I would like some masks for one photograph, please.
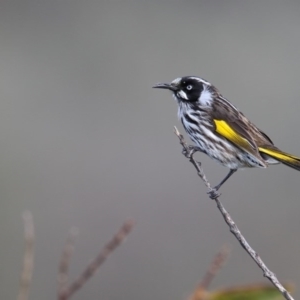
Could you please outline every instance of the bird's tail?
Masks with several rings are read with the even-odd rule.
[[[262,146],[264,147],[259,147],[259,152],[262,154],[264,154],[276,160],[277,161],[282,163],[286,165],[299,171],[300,171],[300,157],[295,156],[288,153],[284,152],[273,146]]]

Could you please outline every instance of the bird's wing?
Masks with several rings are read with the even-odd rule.
[[[232,124],[224,120],[220,120],[214,119],[215,127],[215,131],[220,135],[228,140],[240,148],[244,149],[250,152],[253,152],[256,148],[256,146],[251,142],[253,141],[249,140],[243,135],[239,132],[233,128]]]
[[[212,115],[215,126],[215,131],[220,135],[225,138],[238,147],[244,150],[249,153],[258,155],[258,150],[257,141],[261,139],[267,140],[271,140],[257,128],[240,112],[225,99],[224,101],[216,103],[215,107],[213,108]]]
[[[235,124],[225,120],[217,119],[213,119],[215,126],[215,131],[220,135],[228,140],[238,147],[247,151],[251,153],[256,152],[257,147],[256,146],[251,139],[247,139],[247,135],[242,132],[237,126],[232,126]]]
[[[267,141],[267,144],[270,143],[270,145],[274,145],[273,141],[268,137],[270,136],[267,136],[264,132],[257,128],[260,134],[264,137],[265,141],[264,140],[265,144]]]

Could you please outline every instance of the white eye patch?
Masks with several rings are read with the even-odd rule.
[[[191,85],[189,85],[185,88],[188,90],[192,90],[193,86]]]

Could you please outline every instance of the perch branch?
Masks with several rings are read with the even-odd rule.
[[[294,300],[290,294],[283,286],[279,281],[276,276],[273,272],[269,270],[258,254],[249,244],[241,233],[239,229],[229,214],[220,201],[218,196],[212,200],[214,200],[225,221],[229,227],[230,231],[235,237],[239,242],[244,249],[251,257],[263,272],[263,276],[269,279],[276,288],[281,292],[285,299],[290,300]],[[211,186],[206,177],[200,163],[195,160],[193,156],[198,149],[192,146],[188,146],[185,141],[183,136],[175,126],[175,133],[179,139],[180,143],[183,148],[182,152],[189,161],[193,164],[197,171],[198,176],[203,180],[210,193],[211,190]]]

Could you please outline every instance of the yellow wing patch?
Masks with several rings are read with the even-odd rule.
[[[250,143],[231,128],[225,121],[221,120],[214,120],[214,121],[216,128],[216,132],[220,134],[220,135],[224,137],[237,146],[243,149],[253,152],[253,150]]]
[[[268,155],[272,157],[281,161],[293,162],[298,161],[299,161],[299,158],[295,156],[282,152],[275,150],[268,149],[259,147],[259,151]]]

